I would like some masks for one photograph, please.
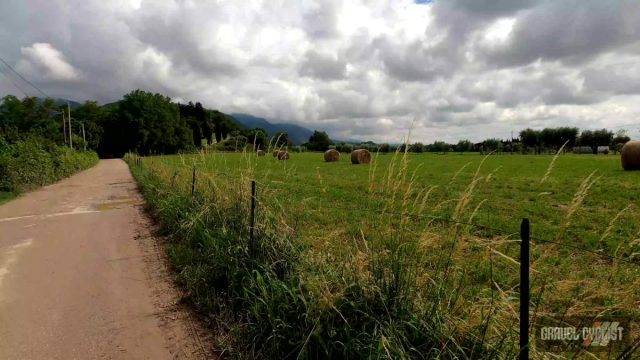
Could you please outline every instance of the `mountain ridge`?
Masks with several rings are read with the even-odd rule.
[[[268,135],[272,136],[278,132],[285,132],[288,134],[289,138],[294,144],[299,145],[308,141],[310,136],[313,134],[313,130],[304,127],[296,124],[288,123],[280,123],[272,122],[265,118],[255,116],[243,113],[232,113],[231,116],[241,125],[248,128],[261,128],[267,131]]]

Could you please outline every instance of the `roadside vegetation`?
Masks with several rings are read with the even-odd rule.
[[[518,263],[518,226],[522,217],[531,219],[534,238],[532,252],[532,310],[534,327],[545,320],[576,316],[595,317],[609,314],[637,319],[640,288],[637,257],[640,239],[636,173],[621,171],[618,157],[585,155],[540,156],[414,155],[404,152],[376,156],[370,166],[351,165],[345,155],[336,163],[324,163],[319,153],[295,154],[287,161],[245,153],[215,153],[138,158],[131,154],[127,159],[151,210],[168,236],[169,256],[193,304],[209,317],[217,335],[218,347],[234,357],[285,358],[515,358],[517,353]],[[250,181],[257,180],[256,247],[249,246]],[[552,356],[532,336],[534,357]],[[562,355],[588,356],[590,350],[572,348],[567,344]],[[191,196],[194,168],[196,173],[195,190]]]
[[[59,146],[47,141],[32,138],[15,142],[11,144],[0,142],[0,190],[4,195],[0,196],[0,201],[7,200],[20,193],[26,191],[55,182],[96,164],[98,160],[97,153],[88,151],[75,151],[65,147]]]

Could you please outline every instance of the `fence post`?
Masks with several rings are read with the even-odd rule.
[[[250,217],[249,240],[249,244],[251,253],[255,253],[256,247],[254,236],[255,219],[256,201],[256,184],[255,180],[251,180],[251,212]]]
[[[192,179],[191,196],[193,196],[195,191],[196,177],[196,170],[195,166],[193,166]]]
[[[530,254],[530,224],[528,218],[523,218],[520,229],[521,244],[520,249],[520,305],[519,309],[520,314],[519,345],[519,360],[529,360],[529,315],[530,293],[530,280],[529,276]]]

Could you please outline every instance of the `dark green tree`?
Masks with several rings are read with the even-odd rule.
[[[316,151],[326,151],[333,143],[326,132],[322,131],[315,130],[313,134],[310,137],[308,143],[304,144],[309,150]]]
[[[493,138],[483,140],[482,147],[483,152],[498,152],[502,151],[502,141],[499,139]]]
[[[14,96],[10,95],[4,97],[0,104],[0,135],[9,143],[25,139],[31,137],[37,137],[49,140],[59,144],[64,142],[62,127],[62,115],[60,107],[57,106],[52,99],[40,99],[33,97],[25,97],[22,101]]]
[[[129,151],[134,151],[144,155],[153,154],[169,154],[188,149],[193,147],[193,139],[192,132],[185,120],[180,117],[179,108],[168,97],[139,90],[136,90],[124,96],[123,100],[118,103],[117,109],[105,124],[101,153],[106,156],[120,156]]]
[[[94,101],[88,101],[72,111],[73,125],[73,134],[82,136],[81,126],[84,124],[85,136],[87,144],[87,148],[93,150],[98,150],[100,146],[105,124],[111,115],[110,111],[100,106]]]
[[[606,129],[602,129],[598,130],[583,130],[578,139],[578,144],[582,146],[587,146],[591,147],[593,154],[597,154],[597,146],[608,146],[612,143],[613,137],[613,132],[609,131]]]
[[[523,152],[530,148],[534,148],[537,153],[540,149],[540,131],[535,130],[528,128],[527,129],[520,131],[519,137],[523,146]]]
[[[469,152],[473,151],[473,143],[469,140],[461,140],[456,144],[455,149],[458,152]]]
[[[272,138],[272,146],[276,147],[277,148],[282,148],[287,147],[292,145],[292,141],[290,140],[287,132],[276,132]]]
[[[424,144],[420,143],[421,142],[417,142],[410,145],[408,151],[411,152],[417,153],[421,153],[423,152],[425,148]]]
[[[246,143],[254,148],[254,151],[261,149],[264,150],[268,147],[267,133],[265,129],[259,128],[253,128],[255,129],[244,130],[239,133],[246,138]]]

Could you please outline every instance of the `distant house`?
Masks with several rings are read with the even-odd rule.
[[[597,149],[597,153],[600,154],[608,154],[610,150],[609,146],[598,146]]]

